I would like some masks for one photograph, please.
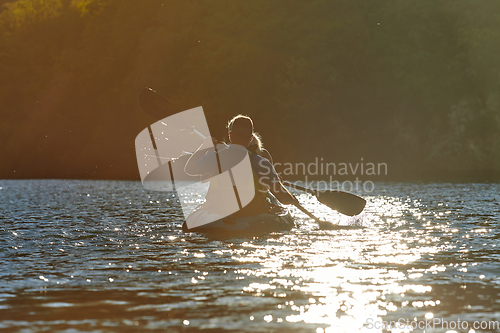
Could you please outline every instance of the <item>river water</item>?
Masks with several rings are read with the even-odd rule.
[[[177,206],[172,193],[145,191],[138,181],[0,180],[0,332],[137,332],[141,331],[188,332],[204,329],[208,331],[271,332],[498,332],[500,319],[500,184],[400,183],[375,183],[374,192],[359,194],[367,200],[366,211],[355,219],[344,217],[323,207],[310,194],[299,194],[299,200],[310,210],[332,223],[363,226],[336,230],[320,230],[315,223],[297,210],[293,210],[298,227],[286,232],[253,237],[219,239],[181,232],[182,212]]]

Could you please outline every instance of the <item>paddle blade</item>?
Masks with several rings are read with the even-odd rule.
[[[335,191],[327,191],[325,192],[317,192],[316,194],[318,201],[343,214],[350,216],[354,216],[360,214],[363,210],[366,204],[366,200],[360,197],[353,194],[347,192]]]
[[[166,98],[162,96],[154,90],[150,88],[143,88],[139,96],[140,100],[140,104],[142,109],[151,116],[155,118],[164,118],[169,116],[176,112],[173,109],[172,105]]]

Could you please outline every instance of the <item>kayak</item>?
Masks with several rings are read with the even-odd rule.
[[[287,208],[282,206],[276,206],[270,212],[252,216],[244,216],[233,218],[227,217],[189,230],[185,221],[182,227],[183,232],[196,232],[220,235],[243,235],[268,233],[282,231],[287,231],[291,229],[295,226],[294,220]],[[194,220],[204,217],[208,212],[204,209],[202,205],[190,214],[186,220]]]

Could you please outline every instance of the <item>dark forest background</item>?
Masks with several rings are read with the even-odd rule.
[[[0,0],[0,178],[78,178],[139,179],[134,144],[135,136],[146,126],[155,121],[140,109],[138,95],[142,87],[149,86],[168,97],[180,110],[203,105],[213,137],[225,137],[225,124],[230,117],[239,113],[250,115],[276,162],[311,162],[322,156],[326,162],[359,162],[388,163],[388,176],[382,179],[499,180],[500,173],[500,1],[428,0],[345,0],[290,1],[254,0],[174,1],[144,0]]]

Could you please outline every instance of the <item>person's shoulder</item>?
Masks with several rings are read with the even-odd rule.
[[[266,158],[257,154],[251,154],[251,160],[252,166],[258,170],[263,170],[267,172],[268,172],[273,169],[273,167],[270,161]]]
[[[262,161],[268,163],[270,163],[270,161],[266,158],[256,153],[253,153],[249,152],[249,153],[251,157],[251,159],[258,161]]]

